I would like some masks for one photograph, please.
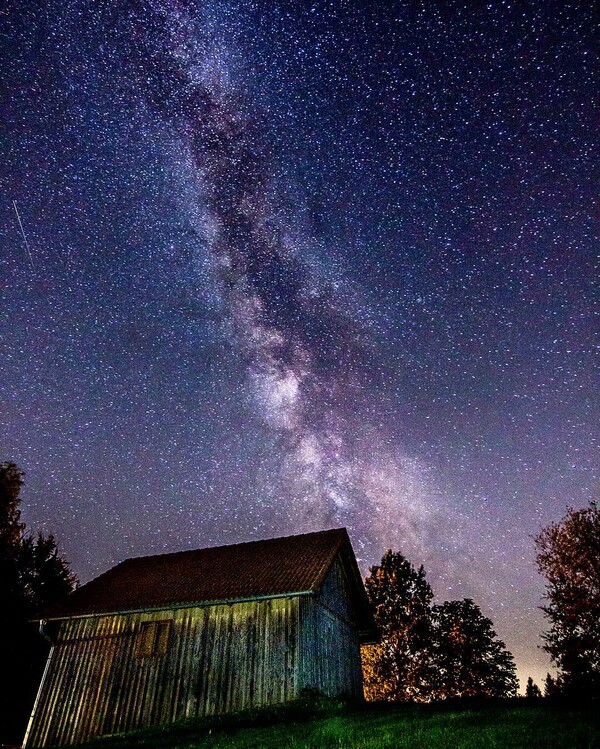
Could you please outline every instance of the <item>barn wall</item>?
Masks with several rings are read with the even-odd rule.
[[[348,584],[341,562],[336,559],[317,595],[300,599],[300,666],[299,689],[316,689],[327,696],[361,699],[363,694],[359,639],[348,592]]]
[[[282,598],[228,605],[76,619],[63,622],[40,691],[26,740],[27,748],[82,742],[95,736],[188,718],[240,710],[254,706],[277,703],[296,698],[298,691],[298,598]],[[162,656],[139,657],[139,634],[143,622],[172,620],[166,653]]]

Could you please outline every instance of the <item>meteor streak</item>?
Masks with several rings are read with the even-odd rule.
[[[13,206],[16,214],[20,229],[21,233],[23,237],[26,249],[30,262],[32,269],[34,269],[34,266],[32,256],[27,238],[24,229],[19,212],[17,206],[16,202],[17,201],[13,200]]]

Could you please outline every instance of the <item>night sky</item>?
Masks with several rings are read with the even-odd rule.
[[[473,596],[515,656],[520,677],[542,680],[550,664],[540,647],[542,579],[536,573],[532,538],[542,526],[592,499],[595,466],[592,337],[595,135],[592,3],[539,1],[441,2],[111,0],[5,0],[0,11],[2,62],[0,248],[0,460],[14,460],[26,473],[22,512],[30,530],[53,532],[83,583],[125,558],[347,525],[363,572],[390,546],[426,569],[438,601]]]

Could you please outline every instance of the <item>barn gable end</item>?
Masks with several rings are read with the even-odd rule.
[[[359,645],[372,623],[365,605],[364,590],[345,529],[320,533],[127,561],[78,590],[66,608],[56,614],[58,629],[25,740],[26,749],[76,743],[105,734],[288,701],[296,698],[308,687],[332,696],[360,697],[362,693]],[[169,575],[178,600],[160,605],[162,592],[168,589]],[[231,599],[214,600],[215,594],[226,592]],[[146,587],[152,603],[143,606]],[[158,591],[151,586],[153,574],[157,576]],[[137,589],[126,591],[138,579]],[[253,575],[256,595],[251,595]],[[195,588],[188,577],[197,578]],[[187,571],[188,580],[178,580]],[[186,595],[197,600],[182,601]]]
[[[350,699],[359,699],[362,695],[362,681],[360,657],[360,633],[358,624],[359,616],[350,594],[350,582],[339,554],[332,564],[317,594],[300,600],[300,688],[317,690],[330,697],[344,697]]]

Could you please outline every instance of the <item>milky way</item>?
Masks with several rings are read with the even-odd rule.
[[[341,525],[361,530],[361,545],[373,550],[383,543],[417,547],[423,555],[427,525],[422,522],[428,499],[416,460],[400,462],[399,449],[390,450],[381,429],[369,422],[368,403],[383,396],[377,392],[376,354],[369,345],[369,329],[356,322],[357,312],[343,292],[351,293],[335,274],[325,275],[314,237],[304,235],[294,224],[295,210],[279,197],[267,137],[255,105],[236,87],[224,43],[218,44],[203,13],[193,19],[185,4],[149,2],[136,7],[111,4],[110,11],[121,45],[115,50],[137,81],[147,103],[178,134],[188,151],[201,218],[198,236],[200,247],[208,253],[223,305],[223,322],[230,327],[234,353],[244,360],[257,413],[272,433],[274,458],[263,471],[260,493],[276,497],[277,508],[270,523],[299,531]]]
[[[425,567],[439,599],[474,596],[516,655],[521,676],[543,677],[548,662],[538,653],[541,585],[535,574],[531,535],[570,504],[582,506],[592,495],[594,433],[590,310],[593,221],[592,17],[576,3],[500,3],[475,9],[456,2],[428,10],[417,4],[199,2],[167,1],[11,3],[3,16],[8,92],[3,98],[4,186],[2,206],[2,455],[26,469],[25,516],[29,525],[54,531],[84,581],[125,556],[347,525],[364,571],[391,545]]]

